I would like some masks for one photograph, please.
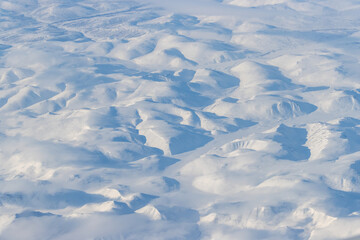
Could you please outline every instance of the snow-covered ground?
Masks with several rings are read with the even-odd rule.
[[[148,239],[225,240],[246,239],[360,239],[360,2],[356,0],[130,0],[0,0],[0,240],[77,239]]]

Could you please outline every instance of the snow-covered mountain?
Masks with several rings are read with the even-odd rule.
[[[0,0],[0,239],[8,240],[25,239],[149,239],[223,240],[230,239],[360,239],[360,2],[356,0],[135,0]]]

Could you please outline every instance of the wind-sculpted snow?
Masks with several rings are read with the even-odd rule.
[[[0,239],[238,239],[360,239],[360,73],[359,66],[360,18],[358,1],[314,0],[188,0],[180,1],[140,0],[134,1],[96,0],[1,0],[0,8]]]

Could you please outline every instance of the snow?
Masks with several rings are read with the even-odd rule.
[[[51,0],[1,0],[0,8],[0,239],[248,239],[360,239],[360,161],[359,6],[358,1],[314,0],[194,0],[172,1],[148,0],[125,1],[85,0],[69,1]]]

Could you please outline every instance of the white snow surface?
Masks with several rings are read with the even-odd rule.
[[[0,0],[0,240],[77,239],[130,239],[242,240],[265,239],[360,239],[360,4],[358,0],[134,0]]]

